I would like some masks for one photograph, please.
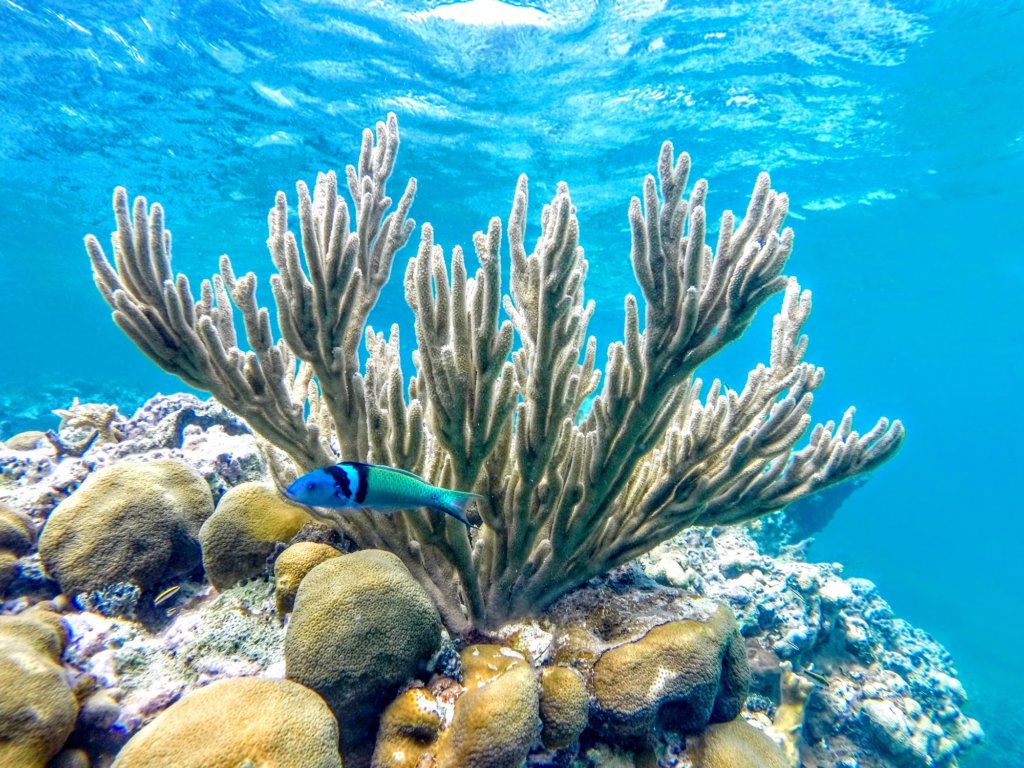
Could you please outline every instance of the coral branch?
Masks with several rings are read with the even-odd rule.
[[[656,169],[628,208],[632,265],[641,296],[626,295],[623,339],[609,345],[604,383],[595,367],[597,343],[586,331],[595,306],[583,296],[587,271],[575,208],[564,182],[541,212],[540,236],[529,252],[526,242],[528,195],[526,176],[518,180],[506,229],[511,263],[509,295],[502,296],[501,254],[502,222],[496,218],[473,239],[479,267],[471,278],[461,247],[446,259],[429,223],[423,226],[417,252],[405,270],[405,296],[415,315],[415,375],[405,384],[396,326],[386,338],[365,325],[415,224],[408,216],[417,183],[411,179],[394,209],[385,189],[398,153],[397,119],[392,115],[363,134],[358,164],[346,167],[347,203],[334,173],[320,174],[312,192],[298,182],[298,234],[290,231],[287,196],[279,192],[268,217],[268,246],[277,272],[271,280],[281,338],[273,340],[268,310],[257,303],[255,275],[235,276],[228,256],[194,298],[187,277],[171,272],[171,239],[160,207],[138,198],[130,211],[124,189],[114,192],[113,262],[92,235],[85,239],[97,287],[113,311],[115,321],[145,354],[192,386],[208,390],[263,437],[277,478],[344,459],[384,463],[421,473],[432,482],[484,495],[477,533],[427,509],[389,515],[369,511],[337,516],[339,525],[362,547],[383,547],[398,554],[431,595],[454,632],[537,611],[595,575],[626,561],[691,525],[718,525],[749,520],[876,468],[896,452],[905,436],[900,422],[881,419],[863,435],[853,430],[853,408],[838,421],[811,427],[810,406],[825,373],[804,360],[811,294],[782,274],[793,244],[792,230],[783,227],[789,202],[760,174],[741,220],[727,210],[721,217],[716,248],[708,245],[707,182],[698,180],[686,195],[691,159],[664,143]],[[748,328],[759,308],[780,291],[785,293],[772,330],[769,363],[753,368],[740,392],[716,380],[705,389],[694,373]],[[234,326],[237,307],[249,350],[241,350]],[[361,370],[358,345],[365,340],[367,354]]]

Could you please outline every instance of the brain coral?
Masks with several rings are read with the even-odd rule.
[[[0,765],[22,768],[41,768],[58,752],[73,729],[78,712],[78,705],[59,660],[68,638],[66,627],[60,617],[42,607],[35,607],[15,616],[0,616]]]
[[[124,462],[103,468],[90,475],[78,490],[56,507],[45,524],[39,542],[39,550],[45,569],[58,582],[65,593],[72,595],[104,588],[117,583],[132,583],[145,591],[170,576],[186,573],[198,565],[200,559],[199,528],[213,510],[212,494],[206,482],[183,463],[171,459],[148,462]]]
[[[313,568],[300,583],[285,640],[286,677],[317,691],[327,702],[339,720],[341,751],[347,768],[355,768],[369,764],[380,715],[399,689],[438,649],[441,641],[441,620],[430,598],[397,556],[380,550],[365,550],[348,555],[331,558]]]
[[[221,680],[194,691],[167,709],[135,735],[117,755],[112,768],[239,768],[243,766],[268,766],[314,768],[342,768],[337,746],[337,725],[330,711],[321,698],[301,685],[285,680],[235,678]]]
[[[312,568],[330,558],[340,556],[342,553],[329,545],[315,542],[297,542],[284,550],[276,560],[274,569],[275,579],[275,599],[278,612],[284,614],[292,611],[296,594],[300,583]]]
[[[276,543],[288,541],[307,523],[313,520],[303,508],[284,499],[274,488],[255,482],[247,482],[230,489],[220,500],[214,512],[203,524],[199,534],[204,568],[212,584],[219,589],[224,589],[263,571]]]

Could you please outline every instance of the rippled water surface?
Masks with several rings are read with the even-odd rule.
[[[815,554],[880,583],[897,612],[932,632],[951,649],[990,740],[967,761],[970,766],[1021,765],[1018,648],[1023,631],[1016,571],[1022,531],[1018,485],[1022,410],[1021,265],[1019,183],[1024,174],[1024,9],[1021,3],[774,0],[755,2],[406,2],[7,2],[0,3],[0,320],[4,331],[0,394],[37,403],[21,427],[48,423],[47,389],[67,385],[131,405],[132,398],[179,388],[122,339],[93,287],[80,238],[111,231],[110,192],[117,183],[166,204],[176,267],[197,279],[214,272],[218,255],[229,252],[238,271],[255,269],[269,301],[265,216],[276,190],[355,160],[360,130],[395,111],[403,139],[395,186],[412,174],[420,183],[413,217],[433,223],[441,244],[463,244],[494,215],[507,215],[517,174],[530,174],[534,219],[559,180],[568,180],[581,215],[600,348],[621,335],[622,293],[632,285],[626,210],[666,138],[693,154],[695,173],[711,180],[710,212],[743,207],[758,170],[768,169],[777,187],[790,193],[797,246],[789,268],[815,296],[810,358],[830,372],[815,409],[822,420],[857,402],[866,423],[883,414],[904,418],[909,436],[902,454],[855,494],[815,546]],[[712,367],[732,382],[767,353],[767,314]],[[411,321],[396,279],[371,318],[378,326]]]

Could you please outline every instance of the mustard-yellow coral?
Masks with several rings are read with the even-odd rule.
[[[381,713],[403,685],[420,670],[441,645],[441,620],[428,594],[394,554],[377,550],[367,550],[329,559],[313,568],[300,583],[284,644],[287,677],[314,690],[323,697],[339,720],[341,749],[347,768],[358,768],[369,763]]]
[[[0,597],[17,574],[17,564],[18,558],[28,553],[31,549],[33,536],[31,527],[26,520],[13,509],[4,504],[0,503]]]
[[[60,750],[73,728],[78,712],[78,704],[59,659],[68,639],[67,629],[60,617],[41,606],[15,616],[0,616],[0,765],[22,768],[41,768]]]
[[[542,667],[540,678],[540,716],[543,724],[542,739],[544,746],[549,749],[561,749],[575,743],[587,725],[590,697],[582,676],[573,667],[559,666]]]
[[[117,583],[132,583],[145,591],[168,577],[189,572],[200,563],[199,528],[213,510],[212,494],[205,480],[182,462],[171,460],[157,460],[149,462],[125,462],[102,468],[91,474],[78,490],[58,505],[47,520],[39,539],[39,551],[46,571],[59,582],[62,590],[71,595],[104,588]]]
[[[439,702],[428,689],[415,688],[404,691],[384,712],[371,768],[416,768],[421,765],[436,768],[516,768],[522,764],[539,733],[538,676],[531,664],[519,652],[497,645],[471,645],[461,653],[465,682],[444,692],[450,699],[453,688],[458,696],[449,707],[450,721],[443,719]]]
[[[314,768],[341,768],[342,764],[337,747],[337,723],[323,700],[313,692],[291,681],[249,678],[222,679],[194,691],[167,709],[135,735],[117,756],[112,768],[238,768],[242,766]]]
[[[437,752],[437,768],[515,768],[522,763],[540,730],[538,681],[536,672],[530,663],[519,653],[498,645],[476,645],[465,648],[461,655],[465,678],[464,683],[465,691],[456,702],[453,720],[441,736]]]
[[[284,614],[292,611],[297,590],[303,578],[316,566],[328,559],[342,555],[340,551],[328,545],[315,542],[298,542],[285,549],[278,557],[274,565],[275,585],[275,599],[278,612]]]
[[[256,482],[248,482],[230,489],[219,501],[213,513],[203,524],[199,533],[204,568],[212,584],[219,589],[225,589],[244,579],[254,576],[263,571],[276,543],[289,541],[311,518],[304,508],[285,499],[272,487]]]
[[[792,768],[782,750],[768,735],[748,723],[740,716],[728,722],[710,725],[700,737],[695,750],[695,768]]]
[[[708,723],[727,721],[737,716],[745,699],[749,682],[749,671],[744,646],[731,611],[721,604],[704,620],[690,619],[658,625],[635,641],[624,643],[603,653],[594,665],[592,683],[594,698],[593,726],[614,744],[641,745],[647,742],[657,727],[685,733],[698,731]]]

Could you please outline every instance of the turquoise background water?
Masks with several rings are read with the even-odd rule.
[[[747,3],[658,1],[439,4],[435,2],[102,2],[0,2],[0,405],[7,419],[29,399],[43,415],[72,390],[120,397],[126,411],[151,392],[179,389],[119,334],[92,284],[81,236],[111,231],[110,192],[117,183],[165,204],[174,238],[174,266],[197,280],[214,272],[219,254],[229,252],[237,271],[254,270],[269,301],[265,217],[276,190],[355,160],[360,130],[395,110],[403,136],[394,194],[409,174],[420,179],[413,217],[433,223],[446,250],[507,211],[518,172],[531,175],[532,225],[558,180],[568,180],[580,212],[600,349],[621,336],[623,285],[631,285],[626,208],[667,137],[694,156],[695,173],[711,180],[710,213],[743,208],[758,169],[770,170],[776,187],[791,194],[796,246],[788,271],[814,292],[810,359],[829,371],[815,406],[818,419],[836,418],[853,402],[864,425],[883,414],[903,418],[909,432],[904,451],[850,499],[811,550],[815,558],[845,562],[848,573],[877,581],[898,613],[928,630],[951,650],[990,740],[965,762],[974,767],[1022,765],[1019,651],[1024,624],[1018,579],[1021,521],[1022,258],[1020,185],[1024,172],[1024,4],[1017,2],[916,2],[776,0]],[[766,358],[772,305],[744,338],[708,368],[735,386],[749,367]],[[372,316],[379,328],[399,321],[411,342],[410,317],[396,279]],[[17,424],[53,425],[43,416]]]

